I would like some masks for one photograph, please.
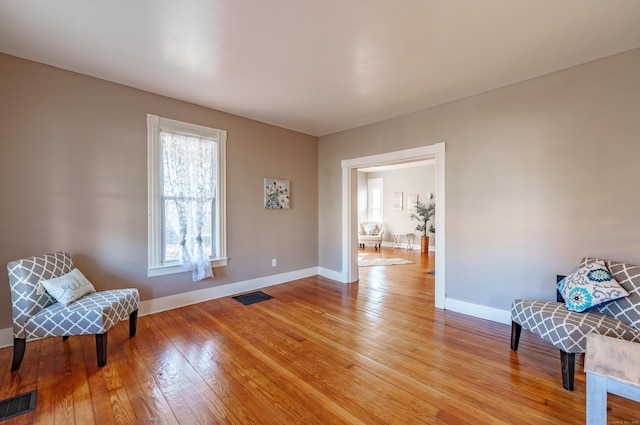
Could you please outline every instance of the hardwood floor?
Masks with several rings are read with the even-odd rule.
[[[359,251],[373,257],[405,257],[415,264],[360,268],[360,283],[345,285],[317,276],[263,289],[275,299],[245,307],[229,297],[139,318],[137,336],[129,340],[127,322],[119,324],[109,332],[108,363],[103,369],[96,366],[94,337],[51,338],[28,343],[24,362],[19,372],[10,373],[11,348],[0,349],[0,399],[38,389],[36,410],[11,419],[2,424],[207,424],[211,423],[264,424],[582,424],[585,420],[585,378],[581,363],[576,365],[576,391],[568,392],[561,387],[559,351],[526,331],[522,335],[517,354],[509,349],[510,326],[433,308],[433,255],[384,247],[380,253],[369,248]],[[609,422],[640,423],[639,404],[609,395]]]

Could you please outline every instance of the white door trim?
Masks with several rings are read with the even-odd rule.
[[[354,186],[357,182],[357,169],[369,166],[390,164],[425,159],[435,159],[435,197],[437,201],[436,205],[435,226],[437,230],[435,234],[436,263],[435,286],[435,307],[445,309],[445,278],[445,141],[433,145],[345,160],[341,162],[342,170],[342,281],[346,283],[356,282],[358,278],[357,257],[357,218],[353,213],[357,208],[357,191]]]

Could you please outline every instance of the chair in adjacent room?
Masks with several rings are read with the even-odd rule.
[[[360,247],[364,248],[366,244],[373,244],[375,249],[377,249],[381,247],[384,231],[382,223],[380,222],[367,221],[360,223],[360,228],[358,234],[358,243]]]

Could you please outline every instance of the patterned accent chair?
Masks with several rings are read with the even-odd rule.
[[[32,257],[10,262],[7,266],[11,291],[14,341],[13,358],[11,372],[19,370],[26,348],[26,339],[60,336],[65,340],[72,335],[95,334],[98,366],[105,366],[107,359],[107,331],[120,321],[129,318],[129,331],[131,338],[136,334],[137,314],[139,303],[138,289],[121,289],[100,291],[88,294],[65,306],[59,303],[46,292],[37,290],[41,281],[59,277],[68,273],[75,268],[68,253],[59,252],[52,254]]]
[[[587,334],[594,333],[640,343],[640,266],[619,262],[605,261],[605,265],[614,278],[630,295],[595,308],[587,312],[577,312],[568,310],[559,292],[556,302],[518,299],[514,300],[511,309],[512,324],[511,335],[511,350],[517,351],[521,331],[523,327],[560,349],[563,387],[572,392],[574,387],[574,375],[575,353],[585,353]],[[586,264],[597,260],[590,258],[584,258],[581,264]],[[565,276],[557,276],[559,281]]]
[[[380,248],[382,241],[384,232],[382,222],[370,222],[368,221],[360,223],[360,228],[358,234],[358,243],[360,247],[364,248],[365,244],[374,244],[374,249]]]

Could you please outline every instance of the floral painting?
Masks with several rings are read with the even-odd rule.
[[[289,191],[290,184],[289,180],[282,180],[270,178],[264,178],[264,201],[265,209],[290,209],[290,189]]]

